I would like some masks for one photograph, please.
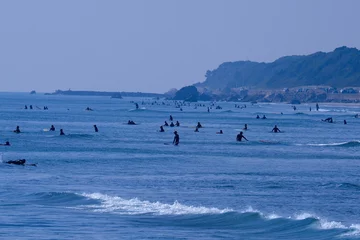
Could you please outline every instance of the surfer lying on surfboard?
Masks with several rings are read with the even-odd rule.
[[[5,144],[0,144],[0,146],[10,146],[10,142],[8,141],[6,141]]]
[[[25,159],[20,159],[18,160],[11,160],[4,162],[8,164],[20,165],[25,166],[26,161]],[[35,164],[26,164],[26,165],[33,166],[38,166]]]

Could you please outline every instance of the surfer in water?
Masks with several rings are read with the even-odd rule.
[[[200,122],[197,123],[197,128],[202,128],[202,126]]]
[[[63,129],[60,129],[60,135],[65,135],[65,132],[64,134]]]
[[[160,126],[160,131],[158,132],[165,132],[163,126]]]
[[[21,159],[17,160],[10,160],[5,162],[5,163],[10,164],[25,166],[26,161],[25,159]],[[26,164],[26,165],[31,166],[38,166],[35,164]]]
[[[171,122],[170,125],[170,127],[174,127],[175,126],[173,122]]]
[[[18,125],[14,131],[14,133],[21,133],[19,126]]]
[[[257,114],[256,119],[260,119],[260,116],[258,115]]]
[[[95,132],[99,132],[98,131],[97,125],[93,125],[94,127]]]
[[[136,125],[136,123],[134,121],[130,120],[128,121],[128,125]]]
[[[281,132],[279,128],[277,126],[276,124],[272,130],[272,132],[276,133]]]
[[[180,125],[179,121],[176,121],[175,126],[177,127],[181,126]]]
[[[164,126],[169,126],[169,125],[166,120],[164,123]]]
[[[172,121],[173,121],[173,119],[172,115],[170,115],[169,120]]]
[[[26,160],[24,159],[20,159],[18,160],[13,160],[7,161],[4,163],[10,164],[21,165],[25,165]]]
[[[223,131],[221,129],[218,133],[217,131],[216,134],[223,134]]]
[[[322,121],[330,123],[333,123],[333,121],[332,117],[330,117],[323,120],[322,118]]]
[[[173,141],[173,143],[176,147],[179,143],[179,135],[176,130],[175,132],[174,130],[174,136],[175,134]]]
[[[51,125],[50,129],[48,130],[51,131],[55,131],[55,129],[54,125]]]
[[[344,119],[344,125],[348,124],[347,123],[346,119],[345,121]]]
[[[243,130],[248,130],[248,128],[247,124],[245,124]]]
[[[245,139],[247,142],[248,140],[243,134],[243,132],[241,132],[237,135],[236,140],[237,141],[242,141],[242,139]]]
[[[265,115],[263,115],[262,119],[267,119]]]
[[[5,144],[0,144],[2,146],[11,146],[9,141],[6,141]]]

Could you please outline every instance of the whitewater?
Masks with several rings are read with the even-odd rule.
[[[298,104],[295,112],[290,104],[257,103],[236,103],[247,108],[235,108],[235,103],[218,102],[207,113],[208,102],[200,103],[206,105],[194,107],[194,103],[176,108],[173,102],[160,99],[140,98],[111,99],[106,97],[88,97],[32,95],[21,93],[0,93],[0,143],[10,142],[12,146],[0,146],[0,239],[360,239],[360,209],[358,205],[360,194],[359,160],[360,140],[359,134],[360,122],[354,115],[360,112],[360,105],[332,104],[320,103],[320,111],[314,111],[315,104]],[[181,127],[164,127],[165,132],[159,132],[159,126],[168,121],[171,114]],[[7,160],[26,159],[28,163],[36,163],[37,167],[6,164]],[[175,129],[181,137],[179,146],[171,145]],[[249,142],[236,142],[236,135],[242,130]],[[278,126],[282,133],[271,133],[274,124]],[[204,126],[197,132],[193,132],[198,121]],[[321,122],[328,117],[333,117],[334,123]],[[21,134],[12,133],[16,126],[20,126]],[[266,115],[267,119],[256,119],[256,115]],[[64,129],[66,136],[59,136],[59,129]],[[34,110],[24,109],[25,105],[33,105]],[[51,125],[55,126],[56,132],[47,131]],[[133,120],[138,125],[127,125],[128,120]],[[99,133],[94,132],[93,124],[98,125]],[[141,107],[137,110],[133,102],[137,102]],[[244,124],[248,124],[248,131],[243,131]],[[85,111],[88,106],[94,111]],[[216,134],[221,129],[225,134]],[[42,110],[45,105],[50,110]]]

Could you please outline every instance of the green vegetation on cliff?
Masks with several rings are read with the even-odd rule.
[[[212,71],[207,71],[205,82],[196,84],[197,87],[204,87],[210,89],[226,89],[242,87],[246,87],[266,89],[273,89],[297,87],[301,86],[324,85],[338,88],[349,87],[360,87],[360,51],[355,48],[341,47],[329,53],[319,52],[305,56],[291,56],[283,57],[271,63],[260,63],[248,61],[227,62],[222,64],[216,69]]]

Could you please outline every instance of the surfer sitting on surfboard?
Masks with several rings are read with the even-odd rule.
[[[51,131],[55,131],[55,129],[54,125],[51,125],[50,129],[48,130]]]
[[[21,132],[19,127],[18,125],[14,131],[16,133],[20,133]]]
[[[237,141],[242,141],[243,137],[247,142],[248,140],[243,134],[243,132],[241,132],[237,135],[236,140]]]

